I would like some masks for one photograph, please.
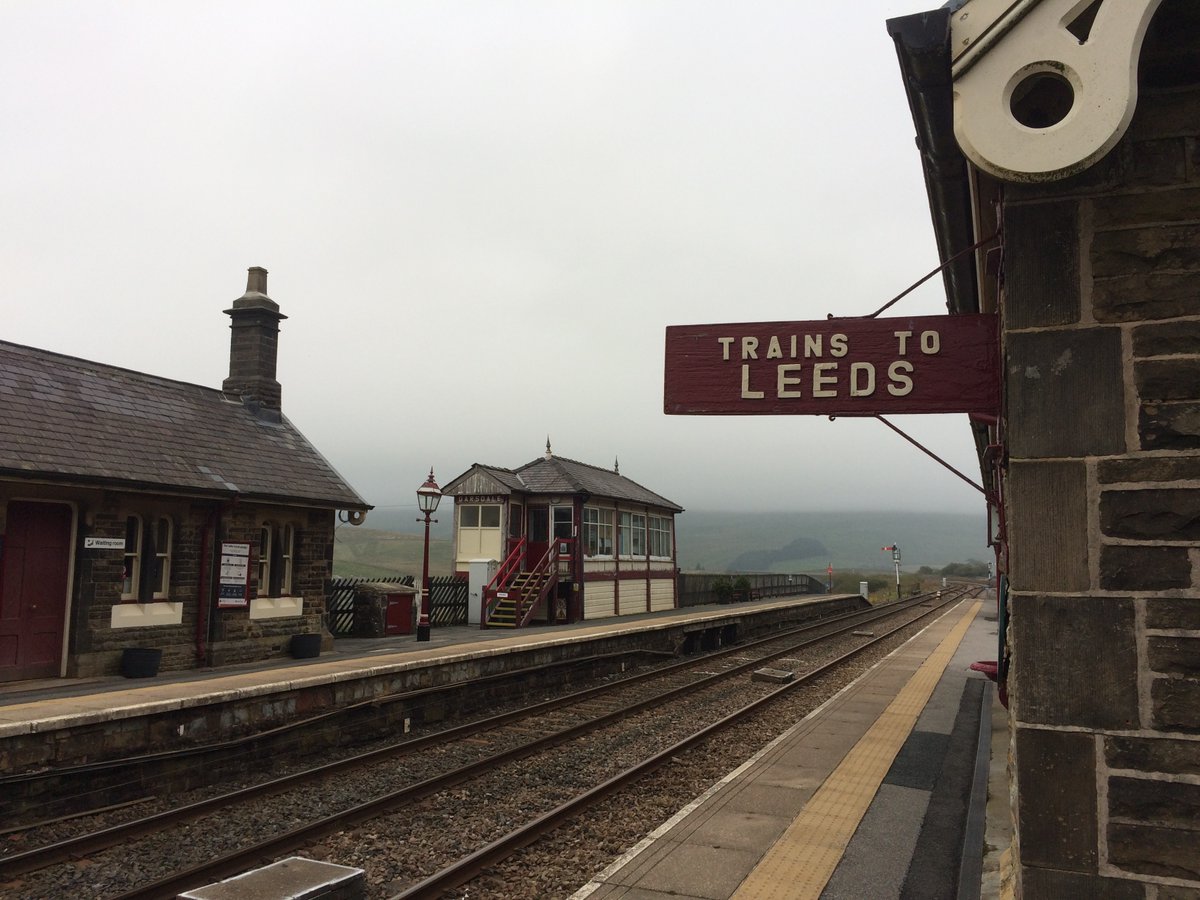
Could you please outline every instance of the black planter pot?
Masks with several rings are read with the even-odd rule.
[[[121,666],[121,674],[128,678],[154,677],[158,674],[162,656],[162,650],[153,648],[127,648],[122,651]]]
[[[320,655],[322,634],[317,633],[293,635],[290,641],[289,650],[291,656],[296,659],[316,658]]]

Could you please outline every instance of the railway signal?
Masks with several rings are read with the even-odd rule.
[[[900,573],[901,552],[898,543],[891,545],[882,547],[881,550],[887,552],[890,550],[895,567],[896,599],[901,600]]]

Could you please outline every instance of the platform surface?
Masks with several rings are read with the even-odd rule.
[[[684,809],[574,895],[574,900],[621,898],[628,900],[748,900],[946,898],[980,896],[979,866],[983,858],[983,805],[970,805],[976,773],[982,764],[985,776],[992,751],[993,693],[991,682],[968,668],[972,662],[996,656],[996,625],[990,602],[963,601]],[[960,863],[965,857],[966,884],[959,890]],[[978,835],[978,840],[964,847],[964,835]]]
[[[682,623],[703,627],[704,623],[753,612],[826,601],[851,596],[842,594],[785,597],[730,604],[712,604],[560,625],[531,626],[513,630],[481,629],[477,626],[440,626],[432,628],[430,641],[419,643],[413,635],[378,638],[342,638],[334,640],[334,650],[305,661],[281,657],[251,663],[214,668],[163,672],[152,678],[99,677],[80,679],[60,678],[0,683],[0,737],[136,716],[168,709],[219,703],[238,697],[272,693],[304,686],[352,679],[387,670],[509,653],[536,645],[548,645],[675,627]]]
[[[1005,717],[990,683],[969,664],[996,656],[994,599],[957,603],[912,639],[676,815],[575,895],[577,900],[611,898],[634,900],[755,900],[809,898],[860,900],[996,897],[996,860],[983,861],[984,810],[971,807],[971,787],[980,767],[991,761],[994,794],[1004,791]],[[136,716],[169,707],[209,703],[311,683],[358,677],[369,671],[511,652],[534,645],[673,626],[684,620],[698,624],[751,610],[831,599],[816,595],[682,609],[562,626],[539,626],[506,633],[465,626],[434,629],[431,642],[417,642],[413,636],[336,640],[334,650],[311,660],[276,659],[219,669],[168,672],[151,679],[100,678],[0,684],[0,734],[49,730],[70,722]],[[989,844],[1002,849],[1007,840],[1005,804],[996,802],[986,823]],[[985,864],[983,878],[960,864],[964,857]],[[978,833],[977,845],[963,848],[964,836]]]

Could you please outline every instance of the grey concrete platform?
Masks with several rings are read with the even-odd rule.
[[[388,694],[597,654],[642,650],[676,652],[688,636],[733,628],[745,635],[815,614],[815,605],[855,605],[860,599],[851,595],[812,595],[725,605],[708,605],[564,625],[534,626],[513,631],[485,630],[469,626],[435,627],[428,642],[417,642],[414,636],[335,640],[333,651],[305,661],[282,658],[217,669],[167,672],[151,678],[58,679],[0,684],[0,769],[71,763],[71,751],[94,759],[161,748],[164,740],[195,741],[222,739],[224,729],[250,721],[272,724]],[[83,750],[67,751],[70,742]]]
[[[995,854],[1007,840],[1007,809],[993,803],[984,847],[986,788],[980,793],[978,774],[1000,767],[992,789],[1002,791],[1004,754],[1006,722],[990,680],[969,668],[972,662],[996,658],[995,600],[987,599],[967,623],[962,605],[938,620],[672,818],[576,894],[573,900],[706,900],[821,897],[825,900],[866,900],[996,897]],[[880,727],[923,679],[935,678],[881,762]],[[863,790],[860,811],[849,825],[835,821]],[[833,812],[824,818],[812,812],[821,802],[832,803]],[[875,760],[877,776],[864,775],[861,759]],[[945,668],[933,677],[929,659]],[[960,634],[951,654],[948,639]]]

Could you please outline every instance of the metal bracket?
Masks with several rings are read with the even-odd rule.
[[[978,241],[974,244],[954,254],[875,311],[865,316],[859,317],[836,317],[831,313],[827,313],[827,319],[831,320],[835,318],[875,318],[902,299],[931,278],[962,257],[979,249],[999,237],[1001,233],[998,231]]]
[[[877,414],[872,417],[881,422],[928,456],[985,496],[985,498],[990,496],[988,491],[926,447],[886,419],[881,415]]]
[[[1137,103],[1137,67],[1146,30],[1161,0],[969,0],[951,16],[952,75],[954,83],[954,132],[960,147],[973,164],[1003,181],[1038,182],[1060,179],[1089,168],[1122,139]]]

